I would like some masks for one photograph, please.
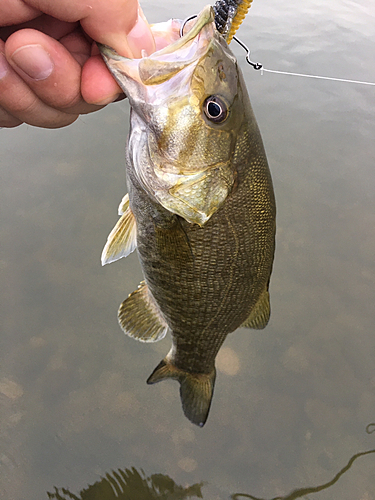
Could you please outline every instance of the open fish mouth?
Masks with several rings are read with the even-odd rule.
[[[111,48],[105,45],[98,44],[101,53],[106,63],[119,84],[124,90],[123,79],[124,74],[129,77],[146,85],[157,85],[168,80],[188,65],[192,64],[196,59],[203,56],[212,37],[215,28],[214,21],[215,17],[213,7],[207,6],[201,12],[190,29],[185,29],[182,37],[180,34],[181,20],[172,20],[166,23],[150,26],[154,34],[157,48],[162,47],[152,54],[139,59],[129,59],[121,56]]]

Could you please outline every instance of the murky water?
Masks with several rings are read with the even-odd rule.
[[[177,383],[167,382],[150,387],[144,381],[169,348],[170,338],[154,345],[140,344],[124,336],[116,323],[117,306],[142,280],[136,255],[102,268],[99,254],[117,218],[117,206],[125,192],[124,153],[128,119],[127,103],[118,103],[57,132],[24,126],[0,132],[1,211],[0,464],[0,497],[9,500],[48,499],[47,492],[63,487],[85,500],[116,498],[104,485],[98,498],[87,488],[115,469],[127,470],[118,492],[133,478],[131,498],[147,499],[146,484],[162,498],[197,498],[224,500],[237,493],[246,493],[250,499],[299,498],[326,500],[375,500],[375,454],[357,455],[375,448],[374,426],[365,427],[375,421],[375,167],[375,87],[258,73],[246,66],[241,50],[236,48],[265,143],[274,182],[278,207],[276,256],[271,285],[272,320],[265,331],[240,330],[229,336],[219,357],[215,395],[208,422],[202,430],[189,424],[181,412]],[[375,16],[372,4],[364,0],[297,1],[255,0],[239,36],[252,48],[252,57],[268,68],[375,82]],[[156,8],[147,0],[142,5],[150,22],[199,12],[204,2],[164,2]],[[163,476],[147,480],[153,473],[171,477],[176,485]]]

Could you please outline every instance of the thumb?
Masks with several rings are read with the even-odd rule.
[[[117,18],[112,11],[110,17],[106,11],[101,18],[99,11],[95,10],[95,18],[89,16],[81,21],[81,25],[88,35],[96,41],[109,46],[116,50],[120,55],[131,58],[140,58],[144,49],[148,55],[155,51],[155,42],[148,23],[138,3],[139,2],[124,2],[126,4],[126,15],[123,11]],[[111,4],[106,3],[107,7]]]

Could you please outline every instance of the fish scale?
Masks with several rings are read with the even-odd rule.
[[[265,259],[272,262],[274,225],[272,216],[271,223],[265,226],[263,221],[256,218],[255,226],[260,226],[261,230],[258,235],[261,241],[254,238],[254,222],[245,224],[248,213],[264,211],[264,203],[260,203],[262,198],[272,199],[272,186],[269,175],[260,175],[267,165],[259,161],[260,152],[255,148],[255,159],[252,164],[255,170],[240,168],[249,163],[249,150],[240,143],[236,157],[238,163],[239,187],[227,204],[210,219],[203,228],[192,225],[183,220],[176,222],[174,235],[178,242],[174,242],[170,232],[157,231],[152,214],[156,208],[147,209],[147,204],[152,202],[149,197],[137,184],[136,191],[145,198],[142,203],[136,201],[131,207],[138,222],[138,229],[147,241],[143,245],[143,236],[137,238],[142,268],[151,293],[157,302],[163,305],[163,314],[172,332],[177,349],[176,366],[187,366],[191,372],[212,372],[215,357],[229,330],[233,331],[245,321],[261,290],[254,291],[253,282],[263,289],[269,279],[270,267],[262,266],[262,252],[266,255]],[[229,216],[238,230],[237,239],[241,241],[238,251],[237,279],[231,278],[231,268],[234,264],[236,242],[228,227]],[[213,318],[213,312],[217,314],[218,301],[222,302],[230,292],[231,299],[217,316]],[[131,183],[137,183],[132,166],[128,162],[128,178]],[[181,329],[181,318],[185,318],[188,328]],[[191,356],[200,345],[201,356]],[[244,133],[243,143],[248,146],[248,134]],[[190,243],[184,247],[181,243],[186,236]],[[273,213],[270,209],[265,215],[266,221]],[[171,275],[171,263],[177,271]],[[215,334],[207,334],[208,325]],[[241,282],[241,289],[238,288],[237,282]],[[160,239],[160,232],[166,235]],[[247,270],[243,268],[244,263],[248,266]],[[150,248],[158,249],[150,253]],[[233,286],[228,278],[235,282]],[[223,289],[227,291],[223,298]],[[174,276],[181,276],[176,281]],[[193,256],[188,249],[192,248]],[[260,275],[258,269],[264,272]]]

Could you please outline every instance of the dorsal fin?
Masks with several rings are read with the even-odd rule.
[[[168,326],[164,319],[161,315],[158,307],[147,286],[143,280],[137,290],[130,294],[126,300],[121,305],[118,312],[118,317],[119,323],[123,331],[128,335],[142,342],[155,342],[164,338],[168,330]]]
[[[176,380],[180,383],[180,395],[183,411],[186,417],[193,423],[201,427],[204,425],[207,419],[212,399],[216,375],[215,367],[209,374],[199,373],[191,373],[178,368],[166,356],[159,364],[147,380],[147,384],[153,384],[169,378]]]
[[[245,322],[240,326],[255,329],[261,329],[265,328],[268,323],[270,316],[270,301],[268,289],[267,287],[262,293],[247,319],[246,318]]]
[[[119,210],[122,215],[108,236],[106,244],[104,247],[101,258],[102,265],[110,263],[127,256],[136,248],[136,220],[129,206],[129,200],[128,195],[125,195],[120,205]]]

